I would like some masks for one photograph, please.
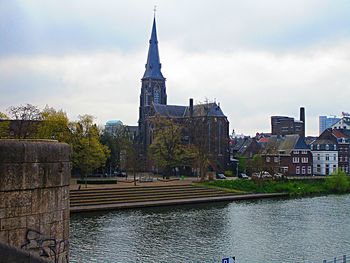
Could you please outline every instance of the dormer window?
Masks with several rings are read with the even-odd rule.
[[[327,144],[325,148],[327,150],[329,150],[329,145]]]
[[[334,144],[334,150],[338,149],[337,148],[336,144]]]
[[[317,150],[320,150],[320,146],[321,145],[317,144]]]

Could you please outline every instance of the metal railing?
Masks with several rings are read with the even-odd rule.
[[[345,256],[347,255],[341,255],[343,256],[339,256],[332,258],[334,259],[324,259],[322,263],[346,263],[350,262],[350,257]]]

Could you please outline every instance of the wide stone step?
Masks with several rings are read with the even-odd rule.
[[[178,189],[174,191],[166,190],[168,189],[162,189],[149,191],[143,192],[145,191],[129,192],[128,191],[122,192],[117,192],[115,193],[111,192],[105,193],[92,193],[81,195],[71,195],[70,197],[71,201],[74,200],[82,200],[96,198],[110,198],[120,196],[126,197],[143,196],[157,195],[172,194],[193,193],[193,194],[200,193],[209,193],[207,194],[216,193],[219,191],[212,189],[199,188],[197,189]]]
[[[123,203],[141,202],[160,201],[167,200],[190,199],[203,198],[205,197],[210,198],[214,197],[233,196],[233,194],[225,193],[227,192],[221,192],[223,193],[207,194],[191,194],[193,193],[185,194],[179,194],[156,196],[143,196],[132,198],[114,198],[98,200],[83,200],[72,202],[71,201],[71,206],[79,206],[100,205],[114,204]]]
[[[98,196],[81,199],[74,199],[70,200],[70,203],[85,202],[93,201],[114,200],[126,200],[137,199],[160,198],[170,198],[178,196],[205,196],[226,195],[232,195],[231,193],[223,192],[186,192],[180,193],[176,192],[170,192],[166,193],[160,193],[149,195],[144,195],[124,196],[109,196],[111,197]]]
[[[173,186],[156,186],[158,187],[150,186],[145,186],[139,187],[141,186],[132,187],[112,188],[106,188],[86,189],[83,188],[79,190],[70,190],[70,194],[73,195],[83,195],[93,193],[108,193],[129,192],[136,192],[145,191],[143,192],[157,190],[157,191],[162,190],[166,190],[166,189],[170,190],[185,189],[203,189],[202,187],[198,187],[189,185],[177,185]]]

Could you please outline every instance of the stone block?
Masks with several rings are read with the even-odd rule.
[[[10,191],[22,189],[25,189],[23,170],[23,165],[18,163],[1,163],[0,161],[0,191]]]
[[[26,217],[24,216],[20,217],[6,218],[0,220],[1,230],[1,231],[6,230],[11,230],[15,229],[24,228],[26,227]]]
[[[7,245],[8,241],[8,231],[1,231],[0,229],[0,242],[6,243]]]
[[[61,210],[53,212],[53,222],[59,222],[63,221],[63,210]]]
[[[6,213],[6,209],[4,208],[0,208],[0,219],[6,218],[5,217]]]
[[[30,229],[40,229],[40,215],[38,214],[36,215],[30,215],[26,217],[27,223],[27,228]]]
[[[30,191],[13,191],[11,192],[7,192],[4,199],[5,203],[5,207],[11,208],[27,206],[31,206],[32,198],[32,192]]]
[[[50,236],[51,224],[46,224],[40,223],[40,229],[38,231],[43,235],[47,237],[49,237]]]
[[[31,208],[31,206],[24,206],[20,207],[8,207],[5,209],[6,215],[7,218],[14,217],[18,217],[28,215],[30,215],[32,211]]]
[[[15,229],[9,230],[8,240],[9,240],[8,244],[16,247],[21,248],[21,246],[25,244],[26,240],[26,235],[27,229],[25,228],[21,228],[19,229]]]

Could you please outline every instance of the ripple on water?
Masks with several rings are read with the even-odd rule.
[[[71,245],[70,258],[72,263],[79,262],[123,263],[134,262],[221,262],[222,257],[235,255],[239,263],[284,262],[293,262],[316,261],[320,262],[324,259],[350,252],[350,195],[278,200],[262,200],[246,202],[238,202],[195,205],[93,213],[73,214],[71,218]]]

